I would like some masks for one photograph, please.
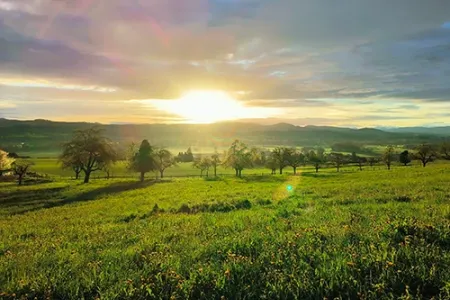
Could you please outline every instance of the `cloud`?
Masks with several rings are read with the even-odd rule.
[[[359,1],[285,0],[188,0],[110,1],[0,0],[0,92],[10,101],[27,101],[48,110],[42,100],[57,104],[61,109],[54,114],[63,114],[64,108],[82,114],[68,103],[73,100],[85,107],[106,101],[117,104],[130,99],[174,99],[190,89],[216,89],[228,91],[249,106],[287,108],[286,119],[298,119],[298,113],[306,111],[322,115],[328,120],[341,124],[345,122],[375,121],[376,115],[382,123],[393,106],[396,111],[411,112],[418,102],[428,105],[424,109],[430,109],[435,102],[450,103],[448,84],[450,80],[450,2],[438,0]],[[348,110],[357,109],[374,118],[351,118]],[[15,114],[29,115],[31,111],[18,104]],[[152,111],[150,119],[155,120],[161,112]],[[111,116],[120,117],[109,109],[105,109]],[[320,122],[321,116],[310,119]]]

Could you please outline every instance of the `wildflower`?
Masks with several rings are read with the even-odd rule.
[[[351,267],[354,267],[356,264],[353,262],[347,262],[347,265]]]
[[[224,273],[224,275],[228,278],[232,277],[231,276],[231,272],[228,268]]]

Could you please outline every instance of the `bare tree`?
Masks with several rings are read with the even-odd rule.
[[[434,149],[436,148],[431,145],[427,144],[421,144],[416,148],[416,152],[414,153],[414,157],[421,161],[424,168],[430,162],[434,161],[437,156],[436,150]]]
[[[23,181],[24,178],[32,165],[34,165],[34,163],[30,161],[24,160],[18,160],[20,161],[15,161],[12,165],[12,169],[15,175],[17,176],[18,180],[18,184],[19,186],[22,185]]]

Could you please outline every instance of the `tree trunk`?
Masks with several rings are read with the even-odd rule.
[[[319,166],[316,165],[315,168],[317,174],[319,169]]]
[[[340,168],[339,166],[336,166],[337,172],[339,172]]]
[[[294,175],[296,175],[296,171],[297,167],[293,167]]]
[[[140,181],[141,183],[144,182],[145,176],[145,172],[141,172],[140,175]]]
[[[78,180],[79,178],[80,171],[74,173],[76,173],[75,179]]]
[[[89,183],[91,172],[89,171],[90,172],[85,172],[84,183]]]
[[[238,177],[239,177],[239,171],[236,167],[235,172],[235,176]]]
[[[391,168],[391,164],[389,163],[387,165],[389,171]]]
[[[361,172],[362,170],[362,165],[359,165],[359,168]]]
[[[214,177],[217,177],[217,166],[214,166]]]
[[[425,167],[426,167],[427,162],[422,162],[424,168]]]
[[[279,169],[279,174],[283,174],[283,169],[281,166]]]
[[[23,175],[19,175],[18,180],[18,185],[21,186],[22,184],[23,179]]]
[[[239,177],[242,177],[242,170],[239,170]]]
[[[163,179],[164,177],[164,170],[160,170],[160,178]]]

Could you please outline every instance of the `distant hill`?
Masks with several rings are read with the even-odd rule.
[[[393,128],[389,128],[381,129],[389,132],[406,133],[429,134],[433,135],[450,136],[450,126],[445,126],[441,127],[409,127]]]
[[[108,137],[124,146],[132,142],[139,142],[144,138],[149,140],[153,144],[171,148],[182,149],[192,146],[224,149],[235,139],[239,139],[253,146],[271,147],[280,145],[306,147],[317,146],[327,147],[339,142],[350,142],[363,145],[414,144],[425,142],[438,142],[450,136],[450,127],[428,128],[415,127],[407,128],[393,128],[386,130],[371,128],[354,129],[326,126],[296,126],[285,123],[270,125],[260,125],[251,123],[233,122],[225,122],[210,124],[106,124],[56,122],[45,120],[21,121],[4,119],[0,119],[0,148],[17,152],[23,151],[27,152],[38,151],[45,152],[58,151],[62,142],[69,140],[74,130],[88,128],[94,125],[102,127]]]

